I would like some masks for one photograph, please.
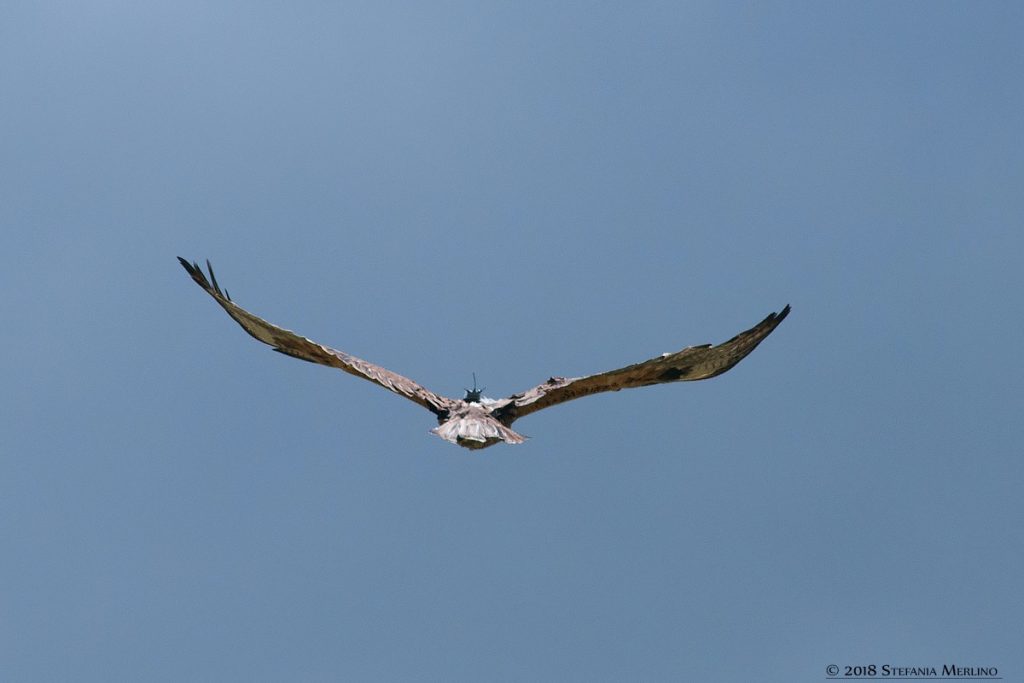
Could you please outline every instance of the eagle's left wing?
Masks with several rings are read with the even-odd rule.
[[[514,420],[547,407],[596,393],[678,381],[691,381],[711,378],[729,370],[750,353],[785,319],[791,309],[788,304],[781,312],[771,314],[754,327],[719,345],[708,344],[689,347],[642,362],[607,372],[579,378],[553,377],[546,382],[527,391],[501,400],[494,411],[509,424]]]
[[[456,403],[450,399],[433,393],[412,380],[382,367],[335,349],[322,345],[272,324],[246,311],[232,301],[226,291],[220,288],[208,260],[209,280],[199,265],[178,257],[179,261],[196,283],[201,287],[251,336],[280,352],[301,359],[336,368],[368,380],[417,403],[439,416],[448,413]]]

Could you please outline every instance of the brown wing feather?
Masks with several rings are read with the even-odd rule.
[[[508,422],[544,408],[595,393],[647,386],[669,382],[702,380],[724,373],[745,357],[785,319],[791,309],[788,304],[781,312],[770,314],[757,325],[716,346],[708,344],[685,348],[675,353],[667,354],[633,365],[603,373],[579,378],[567,378],[555,377],[521,394],[514,395],[503,401],[499,411]]]
[[[304,360],[336,368],[368,380],[415,402],[438,415],[447,413],[456,402],[430,391],[408,378],[356,357],[317,343],[274,325],[246,311],[232,301],[226,291],[220,288],[209,262],[207,266],[210,276],[208,280],[199,265],[178,257],[180,262],[195,282],[207,292],[245,331],[258,340],[273,347],[276,351]]]

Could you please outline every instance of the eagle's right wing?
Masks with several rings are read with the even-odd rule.
[[[652,359],[611,371],[579,378],[553,377],[546,382],[527,391],[502,400],[495,411],[509,422],[547,407],[596,393],[678,381],[691,381],[711,378],[729,370],[750,353],[785,319],[791,309],[788,304],[781,312],[770,314],[756,326],[719,345],[706,344],[688,347],[674,353],[668,353]]]
[[[408,378],[356,357],[317,343],[274,325],[246,311],[232,301],[226,291],[220,288],[208,260],[209,280],[199,265],[178,257],[180,262],[195,282],[207,292],[245,331],[258,340],[273,347],[276,351],[304,360],[336,368],[368,380],[417,403],[439,416],[448,413],[455,404],[452,400],[434,393]]]

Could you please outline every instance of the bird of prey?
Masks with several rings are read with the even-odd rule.
[[[475,386],[460,400],[438,395],[410,379],[367,361],[320,344],[272,324],[248,312],[233,302],[227,291],[221,289],[207,260],[208,278],[197,263],[178,257],[181,264],[197,284],[212,297],[247,333],[281,353],[304,360],[336,368],[379,385],[413,401],[434,413],[439,424],[432,432],[449,442],[470,449],[482,449],[498,443],[521,444],[526,438],[509,428],[514,421],[544,408],[592,394],[664,383],[707,379],[725,373],[755,349],[788,315],[790,306],[768,316],[752,328],[719,345],[706,344],[689,347],[615,370],[577,378],[551,377],[545,382],[526,391],[497,400],[486,398]]]

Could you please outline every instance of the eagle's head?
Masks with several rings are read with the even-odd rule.
[[[482,392],[485,390],[485,387],[477,389],[476,383],[475,372],[472,373],[473,379],[473,389],[464,389],[465,393],[464,401],[468,403],[481,403]]]

